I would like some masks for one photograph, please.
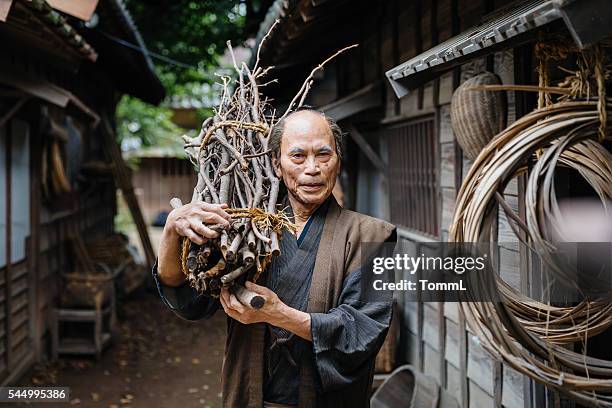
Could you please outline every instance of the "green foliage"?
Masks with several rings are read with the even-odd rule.
[[[126,4],[149,49],[154,52],[193,67],[187,68],[156,61],[156,67],[169,94],[180,93],[181,89],[174,89],[190,83],[209,81],[207,73],[217,65],[219,56],[225,51],[225,44],[229,39],[235,45],[245,40],[246,4],[241,0],[207,0],[203,1],[183,0],[157,0],[153,1],[129,0]]]
[[[124,0],[126,5],[148,48],[152,52],[179,62],[174,64],[153,57],[156,71],[166,89],[168,100],[158,108],[124,95],[117,108],[117,120],[118,136],[124,150],[141,149],[154,146],[182,151],[179,136],[186,132],[171,122],[172,112],[167,106],[174,100],[196,101],[203,107],[196,112],[202,121],[213,113],[209,107],[216,105],[219,89],[215,84],[219,79],[213,75],[218,71],[219,57],[226,51],[226,41],[239,46],[247,38],[256,34],[259,23],[274,0]]]
[[[162,56],[180,62],[175,65],[154,57],[155,69],[166,89],[169,101],[178,100],[199,101],[204,107],[197,112],[200,122],[213,113],[209,107],[215,104],[219,88],[213,85],[219,80],[213,75],[218,69],[219,58],[225,51],[228,39],[234,45],[240,45],[247,38],[254,36],[261,20],[274,0],[124,0],[149,50]],[[171,122],[172,112],[167,106],[169,102],[156,107],[125,95],[117,106],[117,128],[119,140],[124,151],[137,151],[141,153],[149,148],[160,148],[176,157],[184,154],[180,135],[187,132]],[[118,231],[128,232],[134,228],[126,206],[122,201],[115,221]],[[126,161],[134,170],[140,161],[137,156],[132,156]]]
[[[152,50],[166,56],[174,58],[190,64],[201,62],[215,63],[219,48],[224,48],[225,40],[231,40],[235,41],[241,38],[245,12],[244,4],[236,0],[206,0],[202,1],[184,0],[159,0],[153,1],[131,0],[126,3],[139,30]]]
[[[124,95],[117,108],[118,131],[119,141],[126,144],[132,139],[140,139],[142,147],[159,146],[161,145],[168,146],[173,138],[179,137],[183,131],[171,121],[172,112],[168,108],[158,107],[148,104],[127,95]]]

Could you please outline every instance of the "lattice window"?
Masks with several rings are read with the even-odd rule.
[[[434,116],[430,116],[390,127],[385,130],[389,156],[389,178],[391,221],[395,224],[433,236],[439,236],[438,188],[437,153]]]

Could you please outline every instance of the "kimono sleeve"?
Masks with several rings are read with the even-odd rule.
[[[198,294],[197,290],[189,286],[188,282],[185,282],[179,286],[175,287],[165,285],[160,281],[158,273],[157,258],[152,269],[152,274],[161,298],[165,305],[178,316],[186,320],[194,321],[209,318],[216,312],[220,305],[219,300],[210,298],[204,294]]]
[[[337,307],[333,308],[326,313],[311,313],[311,332],[315,367],[323,393],[343,388],[368,375],[376,355],[383,343],[390,324],[393,308],[393,295],[391,291],[382,291],[375,294],[370,290],[365,290],[362,281],[364,271],[360,267],[345,278]],[[396,236],[394,232],[387,242],[396,242]]]

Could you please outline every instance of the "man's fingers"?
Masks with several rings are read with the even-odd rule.
[[[249,281],[246,281],[245,286],[248,289],[256,293],[260,294],[265,295],[269,294],[270,291],[271,290],[263,286],[261,286]]]
[[[229,300],[229,306],[237,312],[240,313],[244,313],[246,309],[245,308],[238,300],[235,295],[231,294],[230,293]]]
[[[229,227],[229,221],[217,213],[200,210],[199,210],[198,214],[201,216],[201,220],[207,224],[223,224],[226,228]]]
[[[190,229],[189,224],[189,223],[186,219],[180,218],[182,219],[177,219],[174,224],[174,228],[177,233],[181,236],[187,236],[187,230]]]
[[[224,287],[222,287],[220,294],[220,298],[225,301],[226,304],[230,303],[229,302],[229,297],[230,293],[228,289]]]
[[[230,317],[238,321],[243,322],[242,315],[244,309],[240,304],[241,310],[238,310],[231,305],[233,295],[230,295],[227,289],[223,289],[220,297],[220,301],[223,308],[226,314]]]
[[[199,203],[200,207],[202,210],[215,213],[219,215],[225,219],[228,220],[231,218],[229,214],[223,209],[222,205],[216,204],[212,204],[201,202],[203,203]],[[224,208],[228,208],[226,204]]]
[[[203,245],[206,241],[204,238],[194,232],[193,230],[189,229],[184,229],[183,231],[184,233],[180,235],[182,235],[186,237],[191,241],[199,245]]]
[[[220,233],[211,229],[207,227],[203,224],[200,222],[196,221],[191,223],[191,228],[200,235],[207,238],[211,238],[211,239],[219,237]]]
[[[226,314],[229,314],[228,309],[226,301],[222,295],[220,298],[220,302]]]

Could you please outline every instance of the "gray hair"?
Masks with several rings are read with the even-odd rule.
[[[268,142],[268,147],[271,151],[273,158],[280,158],[282,134],[283,134],[286,121],[295,113],[305,111],[313,112],[322,116],[326,121],[329,126],[335,141],[336,152],[341,162],[342,160],[342,146],[343,132],[335,120],[318,110],[311,108],[302,108],[295,111],[278,121],[271,129]]]

